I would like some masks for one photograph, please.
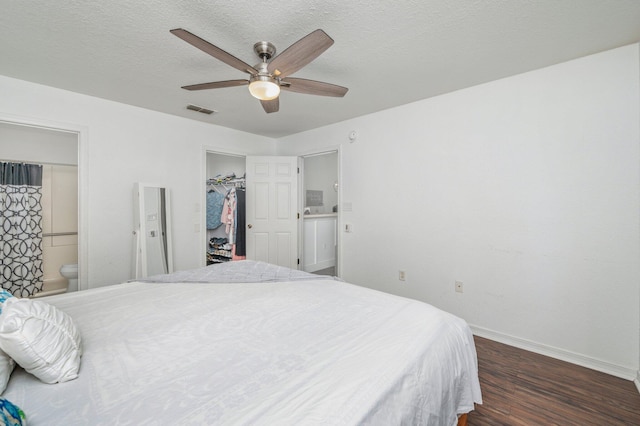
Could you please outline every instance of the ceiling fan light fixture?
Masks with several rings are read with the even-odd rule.
[[[249,86],[249,90],[252,96],[258,99],[263,101],[272,100],[278,97],[280,93],[280,87],[271,77],[267,76],[259,76],[252,77]]]

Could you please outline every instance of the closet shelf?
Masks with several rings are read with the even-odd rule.
[[[217,181],[219,180],[211,179],[207,180],[207,185],[218,186],[218,185],[222,186],[227,185],[235,185],[239,184],[243,185],[247,182],[245,178],[234,178],[236,179],[225,180]]]
[[[232,252],[229,250],[216,249],[214,250],[210,250],[207,252],[209,255],[218,256],[230,259],[232,258]]]

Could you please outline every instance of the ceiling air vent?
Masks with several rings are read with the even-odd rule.
[[[187,109],[205,114],[211,114],[217,111],[198,106],[192,104],[188,104],[190,105],[187,105]]]

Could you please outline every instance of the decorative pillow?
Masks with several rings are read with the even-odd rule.
[[[81,342],[80,335],[70,316],[51,305],[44,302],[28,299],[9,298],[4,302],[0,318],[0,348],[28,372],[34,375],[45,383],[65,382],[77,378],[80,364],[81,348]]]
[[[6,388],[8,382],[11,374],[15,366],[15,361],[0,349],[0,396]],[[0,289],[0,314],[2,311],[3,303],[9,298],[13,297],[13,295],[4,289]]]
[[[8,298],[14,297],[11,293],[4,289],[0,289],[0,304],[4,303]],[[0,313],[1,311],[1,305],[0,307]]]
[[[0,398],[0,424],[10,426],[14,426],[26,425],[26,420],[24,412],[18,407],[9,401],[3,398]]]

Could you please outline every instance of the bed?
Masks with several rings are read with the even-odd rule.
[[[253,261],[237,261],[138,281],[39,299],[70,317],[81,336],[82,353],[77,379],[47,385],[17,365],[2,396],[24,410],[29,425],[275,425],[457,425],[459,416],[469,412],[481,401],[476,354],[471,331],[463,320],[424,303],[368,289],[333,279]]]

